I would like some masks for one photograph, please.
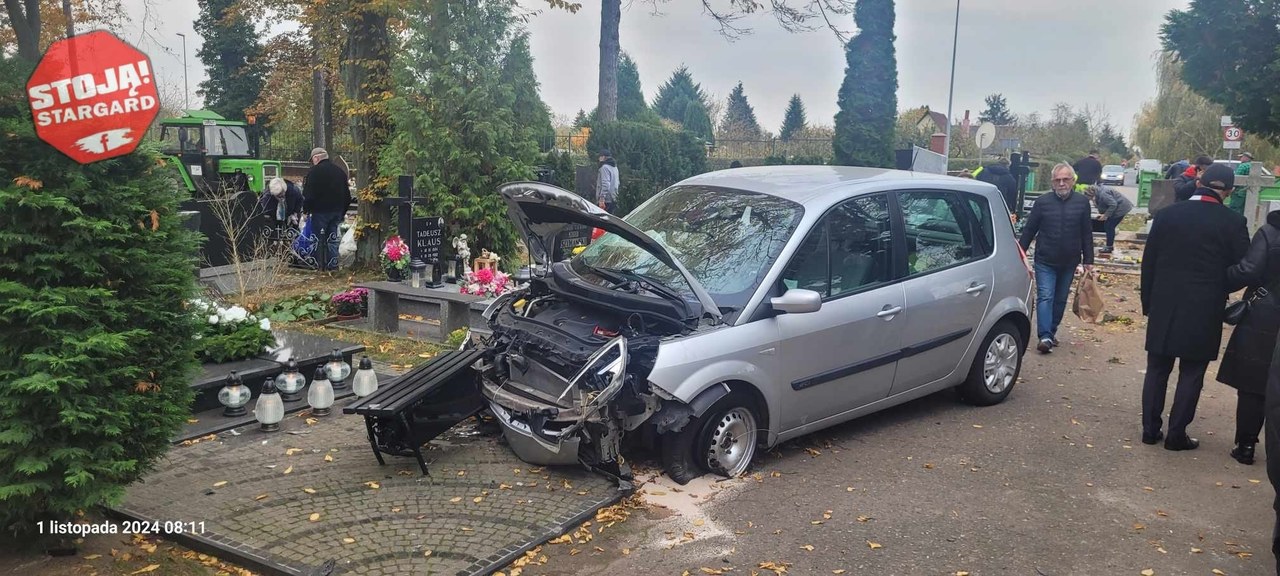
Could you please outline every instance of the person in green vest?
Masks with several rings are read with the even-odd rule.
[[[1234,172],[1237,177],[1242,176],[1248,176],[1251,170],[1252,156],[1249,152],[1242,152],[1240,155],[1240,161]],[[1228,207],[1237,213],[1243,215],[1244,213],[1247,194],[1241,192],[1231,196],[1229,200]]]

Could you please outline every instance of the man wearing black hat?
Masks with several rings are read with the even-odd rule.
[[[599,152],[598,159],[600,165],[596,189],[599,206],[611,214],[615,211],[619,187],[619,173],[615,162],[609,150],[603,149]]]
[[[1141,265],[1141,304],[1148,321],[1146,337],[1147,369],[1143,387],[1143,443],[1155,444],[1163,438],[1167,450],[1193,450],[1200,443],[1187,435],[1187,427],[1194,417],[1208,364],[1218,358],[1221,341],[1224,311],[1231,288],[1227,283],[1226,269],[1239,262],[1250,246],[1245,218],[1222,204],[1234,191],[1234,174],[1227,165],[1215,164],[1202,171],[1195,194],[1186,201],[1173,204],[1161,210],[1154,221],[1146,243]],[[1179,376],[1166,437],[1162,430],[1162,420],[1168,383],[1175,361],[1179,361]]]

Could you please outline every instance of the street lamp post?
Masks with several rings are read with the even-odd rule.
[[[183,48],[184,76],[184,108],[189,108],[189,86],[187,62],[187,57],[186,38],[184,33],[177,33],[178,36],[182,38]]]
[[[956,54],[958,43],[958,23],[960,12],[960,0],[956,0],[956,8],[955,27],[953,37],[953,50],[951,68],[951,75],[948,101],[946,135],[944,142],[944,152],[949,164],[951,133],[952,133],[952,107],[954,91],[954,83],[956,63]]]

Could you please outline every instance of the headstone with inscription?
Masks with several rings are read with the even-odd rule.
[[[441,248],[443,244],[444,232],[444,222],[442,217],[427,217],[425,218],[413,218],[411,224],[412,233],[410,237],[411,257],[431,265],[441,262]]]
[[[555,243],[552,248],[552,262],[558,262],[573,256],[575,248],[586,246],[591,242],[593,227],[577,224],[568,224],[556,237]]]

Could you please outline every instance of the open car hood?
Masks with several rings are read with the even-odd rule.
[[[507,183],[498,188],[508,207],[508,215],[524,236],[530,257],[535,263],[548,267],[558,235],[570,225],[583,225],[601,229],[619,236],[644,250],[680,273],[691,288],[705,311],[719,321],[721,314],[718,307],[699,281],[660,243],[622,219],[609,213],[578,195],[549,184],[528,181]]]

